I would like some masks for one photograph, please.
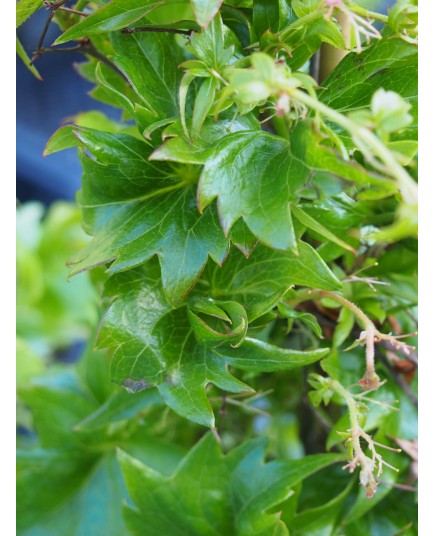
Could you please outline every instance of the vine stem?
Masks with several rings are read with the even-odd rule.
[[[341,383],[336,380],[330,380],[330,388],[336,392],[346,403],[348,410],[350,422],[349,437],[353,450],[353,455],[352,460],[343,468],[348,468],[350,472],[354,471],[357,465],[361,466],[360,477],[360,483],[365,488],[367,497],[372,498],[377,488],[377,482],[374,475],[374,470],[378,470],[377,477],[382,473],[382,466],[385,465],[393,470],[398,472],[399,470],[383,460],[382,456],[376,452],[375,446],[377,446],[395,452],[401,452],[401,449],[396,449],[379,443],[373,440],[371,436],[365,432],[360,424],[359,417],[359,411],[357,403],[353,396]],[[370,458],[365,454],[361,445],[361,437],[365,440],[372,455]]]
[[[396,179],[404,201],[410,205],[417,205],[417,186],[415,182],[403,167],[399,163],[387,147],[379,140],[375,134],[368,129],[359,125],[346,116],[330,108],[310,95],[298,89],[294,89],[290,91],[290,96],[296,100],[304,104],[314,111],[318,112],[343,128],[351,134],[354,139],[358,139],[362,141],[381,159],[388,171],[388,173]]]
[[[361,381],[361,386],[371,389],[377,389],[380,385],[379,378],[375,371],[375,337],[377,336],[382,337],[382,334],[378,332],[374,324],[364,312],[352,302],[340,295],[330,291],[322,290],[317,291],[319,295],[332,299],[348,309],[361,321],[365,329],[361,336],[365,340],[366,346],[366,372]]]

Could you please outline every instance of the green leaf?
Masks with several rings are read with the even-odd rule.
[[[194,106],[191,125],[191,137],[194,141],[199,134],[203,124],[213,104],[218,83],[215,78],[209,78],[204,80],[197,94]]]
[[[210,256],[218,263],[222,263],[228,252],[229,240],[224,237],[213,206],[201,215],[197,210],[195,188],[189,184],[188,168],[179,168],[180,177],[176,176],[177,171],[162,164],[155,165],[147,160],[152,149],[143,142],[125,135],[111,135],[89,129],[78,129],[77,135],[87,148],[94,153],[98,160],[92,160],[86,156],[81,157],[83,168],[83,188],[79,195],[79,202],[83,209],[89,232],[95,236],[89,247],[71,260],[72,274],[111,262],[110,272],[124,270],[145,262],[155,255],[159,257],[162,269],[163,284],[169,297],[174,304],[180,303],[196,281]]]
[[[144,525],[149,536],[164,534],[198,536],[241,536],[289,534],[278,513],[267,513],[271,508],[283,502],[293,493],[292,488],[300,481],[319,470],[342,459],[341,455],[313,455],[300,460],[264,462],[265,449],[263,441],[257,440],[246,443],[233,450],[224,457],[214,437],[208,433],[190,452],[169,479],[122,452],[119,456],[127,487],[136,508],[126,507],[124,512],[127,525],[133,535],[142,535]]]
[[[101,63],[97,63],[95,70],[95,74],[96,80],[101,88],[110,94],[114,101],[119,103],[119,107],[126,109],[133,117],[135,110],[133,104],[127,96],[115,87],[105,78],[103,68]]]
[[[74,147],[79,147],[81,144],[80,140],[74,135],[74,130],[77,128],[73,125],[66,125],[61,127],[51,136],[46,145],[42,156],[48,156],[57,152]]]
[[[332,233],[298,206],[292,204],[291,209],[292,213],[302,224],[316,232],[332,242],[355,254],[354,248],[342,240]]]
[[[31,61],[17,35],[16,40],[16,50],[17,54],[23,62],[28,69],[37,79],[42,80],[41,76],[35,67],[31,63]]]
[[[290,23],[291,24],[279,32],[279,40],[272,39],[272,43],[279,47],[279,41],[284,43],[292,51],[288,63],[292,70],[299,70],[313,55],[321,46],[322,42],[327,43],[336,48],[341,49],[346,49],[345,42],[341,32],[336,23],[331,20],[326,20],[323,13],[318,8],[319,1],[313,2],[299,2],[296,4],[291,3],[292,8],[300,18]]]
[[[253,4],[253,24],[258,37],[268,30],[275,33],[285,27],[293,21],[295,17],[292,8],[286,0],[255,0]]]
[[[323,338],[322,331],[321,327],[317,319],[313,314],[297,311],[293,309],[288,305],[282,301],[278,305],[279,313],[286,318],[292,323],[293,320],[296,320],[304,324],[319,338]]]
[[[200,179],[198,201],[201,212],[214,199],[218,196],[218,208],[221,224],[226,234],[237,220],[242,217],[249,228],[260,240],[271,247],[282,249],[296,249],[295,239],[290,212],[289,203],[290,199],[295,197],[296,190],[306,176],[306,171],[303,164],[293,158],[287,141],[263,132],[243,132],[229,135],[218,144],[213,155],[206,163]]]
[[[178,413],[198,423],[210,426],[214,426],[214,417],[205,392],[206,385],[210,382],[230,392],[245,392],[251,389],[230,375],[225,362],[203,343],[197,342],[185,307],[173,310],[162,292],[158,266],[154,263],[147,263],[146,268],[130,270],[112,277],[107,284],[104,296],[115,300],[105,314],[98,340],[99,347],[112,346],[116,347],[112,369],[112,380],[125,386],[132,390],[140,390],[153,385],[157,386],[165,402]]]
[[[222,268],[208,265],[198,285],[193,292],[193,296],[203,288],[215,299],[234,300],[242,304],[247,312],[249,321],[254,320],[267,312],[278,303],[284,294],[294,285],[303,285],[313,288],[319,288],[333,290],[341,289],[341,284],[313,248],[302,241],[297,242],[298,256],[291,251],[287,252],[269,249],[264,246],[257,246],[247,260],[240,252],[232,251]]]
[[[110,424],[128,420],[133,418],[145,411],[162,405],[162,400],[158,393],[155,389],[137,393],[132,393],[127,390],[123,389],[114,393],[95,411],[74,426],[74,431],[88,431],[97,430]]]
[[[157,263],[149,263],[145,266],[113,276],[106,285],[105,298],[111,303],[101,325],[98,341],[98,347],[114,346],[115,352],[112,368],[112,380],[133,390],[139,391],[151,386],[157,386],[165,402],[179,414],[203,425],[214,426],[214,418],[205,390],[209,382],[224,390],[237,393],[247,392],[251,389],[231,375],[227,368],[228,363],[238,368],[256,371],[287,370],[319,360],[328,350],[299,352],[288,349],[284,349],[249,338],[239,345],[245,334],[246,317],[241,306],[218,301],[215,304],[221,312],[223,307],[239,328],[232,335],[232,342],[240,346],[235,349],[216,332],[212,333],[205,323],[200,323],[196,313],[189,315],[187,307],[172,309],[165,296],[160,285],[160,275]],[[197,292],[191,302],[191,311],[198,311]],[[217,313],[214,306],[211,313]]]
[[[247,370],[255,372],[271,372],[289,370],[314,363],[326,355],[329,350],[325,348],[308,351],[300,351],[278,347],[258,340],[252,339],[247,337],[239,348],[216,348],[215,353],[223,358],[226,358],[226,362],[238,369]]]
[[[194,141],[189,141],[182,130],[178,121],[172,123],[169,127],[164,130],[163,137],[166,141],[151,154],[150,159],[153,160],[170,161],[187,164],[204,164],[208,158],[212,155],[214,146],[225,136],[231,133],[247,130],[259,129],[258,121],[252,116],[248,115],[240,116],[235,119],[228,114],[222,114],[217,122],[210,118],[205,119],[203,126],[199,135]]]
[[[248,322],[246,312],[242,306],[236,302],[213,302],[205,301],[201,302],[195,301],[192,305],[189,311],[190,322],[198,340],[204,342],[209,345],[217,345],[223,342],[228,342],[234,347],[239,346],[244,340],[247,334]],[[195,313],[204,313],[212,316],[205,319]],[[216,315],[216,308],[217,308],[219,321],[210,322]],[[208,308],[212,305],[212,311]],[[222,313],[226,317],[222,319]]]
[[[178,67],[183,59],[180,48],[176,43],[172,35],[166,35],[162,33],[137,33],[130,35],[125,35],[120,32],[111,33],[111,42],[114,52],[113,60],[126,77],[144,105],[155,117],[155,121],[178,115],[178,90],[182,72]],[[168,49],[171,53],[167,54]]]
[[[353,313],[347,308],[343,307],[339,313],[338,322],[333,335],[333,346],[338,347],[342,345],[347,339],[351,333],[352,330],[355,323],[355,318]]]
[[[329,77],[321,84],[325,89],[320,92],[320,98],[322,102],[337,110],[346,112],[368,107],[374,92],[380,88],[393,91],[397,93],[412,105],[411,113],[414,121],[414,126],[417,126],[417,96],[418,92],[417,77],[417,46],[408,43],[395,36],[385,35],[382,39],[376,40],[360,54],[350,53],[343,59]]]
[[[324,504],[316,507],[307,509],[297,514],[291,526],[291,528],[296,536],[326,536],[332,536],[337,523],[338,517],[343,507],[344,502],[348,496],[353,486],[354,482],[350,481],[349,485],[340,493],[332,499]]]
[[[16,3],[16,27],[19,27],[23,22],[29,18],[32,14],[43,6],[43,0],[21,0]]]
[[[112,32],[122,29],[139,20],[161,4],[160,0],[111,0],[111,1],[89,16],[83,19],[77,24],[66,31],[55,41],[55,45],[61,44],[84,36],[107,32]]]
[[[67,282],[67,270],[64,260],[88,244],[88,239],[81,228],[79,211],[72,204],[64,202],[55,202],[46,213],[41,204],[29,203],[18,207],[17,212],[17,334],[45,354],[56,349],[67,347],[75,341],[86,339],[97,321],[96,292],[91,283],[88,275],[81,276],[71,283]]]
[[[193,33],[190,39],[190,44],[188,48],[202,63],[201,69],[201,73],[205,74],[202,68],[206,67],[209,73],[213,75],[222,71],[232,59],[236,49],[240,50],[241,46],[234,34],[223,24],[221,16],[217,15],[207,29],[197,33]],[[237,56],[243,57],[241,51]],[[188,62],[182,65],[188,66]],[[191,72],[195,72],[194,68]]]
[[[105,371],[109,364],[107,356],[92,354],[87,360],[87,376],[79,381],[77,375],[72,373],[52,374],[48,377],[39,379],[19,391],[19,396],[31,411],[37,438],[29,448],[17,452],[17,493],[19,497],[17,519],[19,533],[25,535],[102,536],[118,536],[127,532],[121,514],[121,504],[129,498],[114,453],[119,446],[157,469],[170,472],[177,464],[182,450],[156,438],[147,436],[143,425],[139,424],[136,416],[150,410],[150,397],[156,393],[131,395],[122,390],[118,396],[110,396],[102,406],[96,399],[90,389],[94,379],[105,380]],[[135,400],[135,410],[125,408],[126,397]],[[87,422],[88,429],[76,427],[80,421]],[[129,425],[119,426],[126,418],[130,418]],[[91,384],[87,384],[87,379],[92,379]],[[133,427],[133,416],[137,422]]]
[[[263,132],[241,132],[226,136],[216,147],[214,153],[206,162],[199,183],[198,205],[201,211],[214,199],[218,198],[218,210],[223,230],[227,233],[235,221],[242,218],[254,235],[266,245],[279,249],[296,249],[296,244],[289,203],[296,202],[303,186],[314,173],[326,172],[367,186],[375,184],[394,192],[396,186],[393,182],[370,173],[357,164],[340,159],[338,155],[325,146],[320,145],[321,138],[317,136],[309,125],[301,124],[292,132],[291,143],[279,137]]]
[[[197,22],[201,27],[206,28],[218,12],[223,0],[191,0],[191,2],[195,16]]]
[[[298,126],[293,132],[291,136],[292,149],[296,157],[303,161],[310,169],[314,176],[321,177],[321,174],[326,173],[357,184],[369,188],[374,186],[380,188],[386,192],[392,192],[396,191],[396,185],[393,181],[367,169],[358,164],[356,160],[344,160],[334,151],[325,145],[322,137],[316,132],[312,123],[308,122]]]

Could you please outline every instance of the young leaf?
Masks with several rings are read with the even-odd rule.
[[[124,512],[127,525],[133,535],[142,535],[144,525],[149,536],[165,534],[200,536],[226,536],[230,534],[235,536],[260,535],[268,536],[288,534],[286,527],[280,520],[280,513],[269,513],[271,509],[284,501],[293,493],[292,488],[310,475],[342,459],[340,454],[315,455],[299,460],[277,461],[264,463],[265,447],[263,440],[254,440],[239,446],[224,457],[214,437],[208,433],[188,454],[169,479],[122,452],[119,457],[128,490],[136,507],[126,507]],[[191,480],[195,482],[195,487],[190,485]]]
[[[218,12],[223,1],[224,0],[191,0],[191,2],[196,19],[197,23],[203,28],[207,28],[208,25]]]
[[[213,104],[218,83],[215,78],[206,78],[203,82],[197,94],[194,106],[191,125],[191,136],[192,140],[195,140],[199,134],[203,124]]]

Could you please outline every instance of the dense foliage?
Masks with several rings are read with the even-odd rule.
[[[156,535],[215,536],[416,534],[417,441],[416,405],[417,357],[414,349],[417,318],[417,1],[399,0],[384,16],[347,0],[128,0],[60,2],[22,0],[17,5],[17,26],[45,4],[49,23],[56,22],[62,33],[52,47],[44,48],[44,31],[31,62],[19,42],[18,53],[37,77],[36,60],[46,52],[80,50],[87,58],[76,69],[95,86],[90,95],[120,111],[117,122],[98,112],[81,113],[51,136],[44,155],[76,146],[84,173],[77,201],[81,215],[69,205],[53,206],[44,220],[39,205],[20,206],[18,227],[19,533],[31,535]],[[78,339],[91,341],[77,365],[60,364],[55,356]],[[335,67],[324,60],[342,51],[348,54]],[[317,63],[329,73],[319,81]],[[102,312],[98,312],[96,295],[102,295]],[[73,278],[66,284],[65,261]],[[82,236],[78,220],[91,239]]]

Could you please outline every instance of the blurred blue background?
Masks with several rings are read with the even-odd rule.
[[[42,158],[42,153],[46,143],[50,137],[66,118],[84,111],[98,109],[113,117],[114,111],[107,106],[92,99],[86,94],[93,87],[74,71],[73,63],[85,61],[83,55],[74,53],[53,53],[43,55],[35,64],[44,81],[37,80],[17,57],[17,79],[17,197],[19,201],[38,200],[47,205],[57,199],[73,200],[80,185],[81,172],[75,149],[71,149]],[[30,58],[35,50],[48,14],[45,10],[40,10],[27,20],[19,29],[18,34]],[[56,24],[51,24],[43,45],[49,46],[60,33]]]

